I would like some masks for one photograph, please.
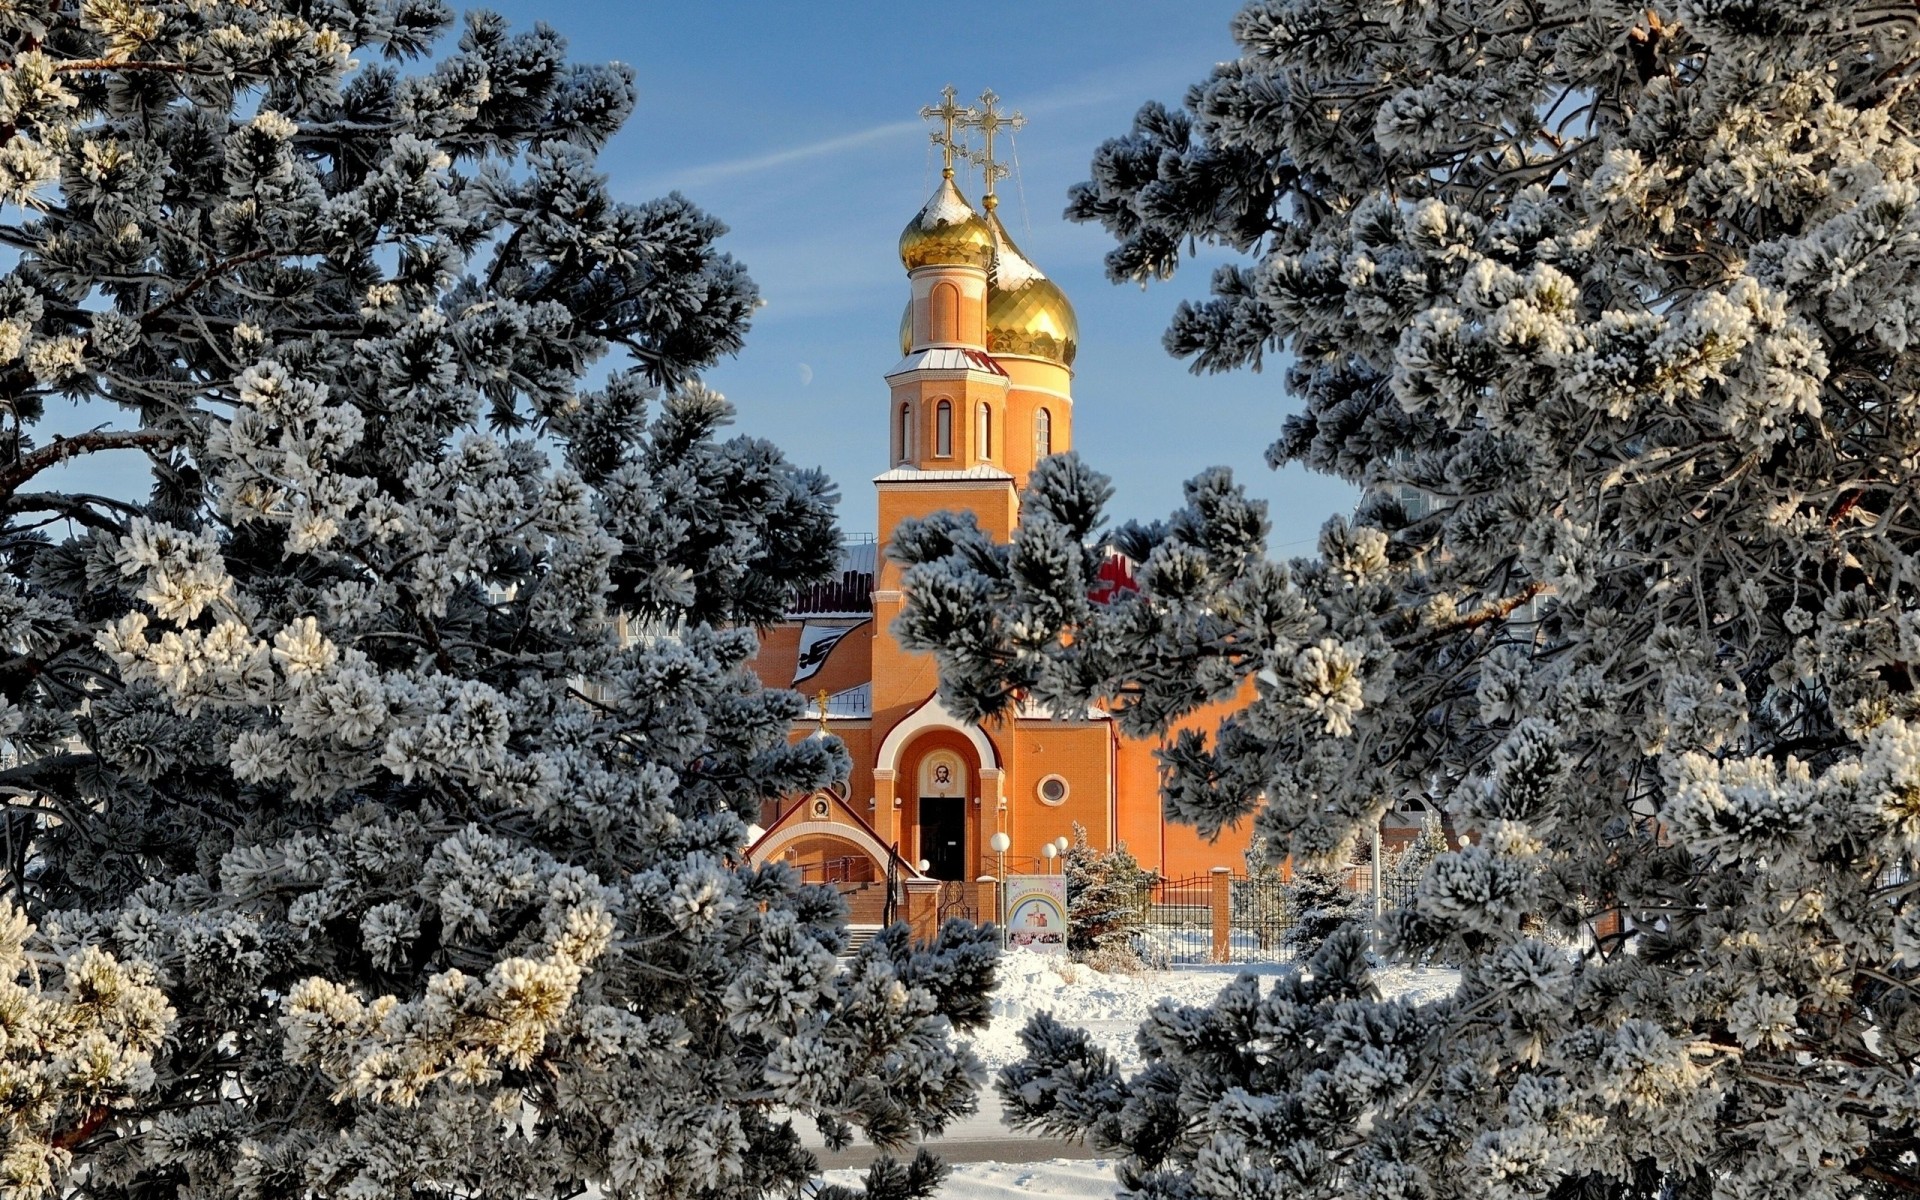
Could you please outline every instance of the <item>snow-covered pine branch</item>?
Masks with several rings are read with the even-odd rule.
[[[1280,365],[1297,407],[1270,454],[1362,485],[1360,511],[1327,523],[1314,558],[1269,560],[1266,513],[1221,471],[1199,476],[1169,520],[1119,527],[1108,541],[1138,562],[1139,593],[1098,610],[1084,604],[1104,484],[1071,458],[1035,471],[1025,528],[1007,549],[949,522],[904,529],[908,644],[939,653],[950,708],[985,714],[1022,691],[1058,705],[1104,700],[1143,733],[1246,687],[1254,697],[1212,734],[1182,733],[1165,752],[1167,810],[1207,830],[1249,818],[1277,852],[1325,860],[1402,799],[1445,807],[1472,844],[1439,856],[1396,921],[1399,946],[1464,964],[1458,997],[1417,1009],[1367,999],[1364,958],[1335,938],[1302,983],[1155,1018],[1146,1073],[1128,1082],[1061,1030],[1035,1029],[1034,1060],[1001,1080],[1013,1109],[1038,1127],[1085,1132],[1127,1155],[1121,1179],[1144,1197],[1814,1197],[1920,1191],[1920,917],[1913,880],[1920,841],[1920,142],[1920,22],[1902,6],[1686,2],[1675,8],[1569,2],[1403,5],[1362,0],[1255,0],[1235,20],[1240,56],[1100,149],[1068,212],[1111,231],[1115,280],[1168,276],[1192,240],[1237,251],[1205,301],[1181,306],[1166,343],[1201,371]],[[1613,917],[1620,929],[1577,958],[1559,947]]]
[[[0,1195],[194,1198],[567,1196],[740,1197],[799,1189],[812,1172],[789,1115],[896,1144],[971,1110],[980,1068],[948,1035],[979,1022],[994,953],[965,926],[924,947],[885,937],[843,967],[844,910],[833,893],[743,861],[746,824],[764,798],[842,778],[849,764],[836,740],[788,741],[800,698],[757,686],[751,633],[834,565],[833,489],[759,440],[724,437],[731,409],[696,376],[740,344],[757,291],[716,242],[725,229],[678,195],[635,205],[614,199],[593,157],[633,107],[627,70],[569,63],[560,36],[475,12],[441,58],[429,58],[453,19],[440,1],[58,0],[0,11],[0,239],[11,265],[1,278],[0,653]],[[107,450],[151,465],[151,493],[137,501],[60,491],[52,466]],[[46,407],[72,397],[118,412],[100,431],[62,440],[41,435]],[[928,1166],[879,1172],[877,1200],[924,1193],[939,1175]]]

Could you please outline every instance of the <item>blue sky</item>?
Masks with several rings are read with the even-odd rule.
[[[898,233],[934,188],[939,169],[917,112],[951,82],[967,100],[989,86],[1029,120],[1014,142],[1016,175],[1002,184],[1002,215],[1027,254],[1063,287],[1077,308],[1082,336],[1075,377],[1075,448],[1116,481],[1115,519],[1162,516],[1180,503],[1180,483],[1202,469],[1224,463],[1272,508],[1275,551],[1305,554],[1329,513],[1350,510],[1356,494],[1344,484],[1296,468],[1272,473],[1262,457],[1294,405],[1276,372],[1198,377],[1163,352],[1159,340],[1179,298],[1205,295],[1210,258],[1151,288],[1108,284],[1102,266],[1108,235],[1061,219],[1066,195],[1102,139],[1125,132],[1143,101],[1175,102],[1233,49],[1226,29],[1239,0],[977,0],[967,5],[739,0],[697,3],[514,0],[494,5],[519,29],[543,19],[567,36],[577,59],[625,61],[637,71],[638,110],[600,160],[619,198],[637,201],[679,189],[732,227],[723,245],[747,265],[765,297],[743,352],[707,376],[738,407],[740,429],[776,441],[795,462],[823,467],[842,489],[841,528],[854,535],[875,530],[874,474],[885,468],[887,394],[881,375],[898,360],[897,329],[908,286],[896,252]],[[62,468],[62,487],[137,493],[122,455],[100,455]],[[70,431],[113,419],[94,408],[56,409],[46,431]],[[962,189],[977,201],[980,181],[966,177]]]
[[[1173,102],[1234,49],[1226,29],[1237,0],[1065,0],[944,5],[854,2],[622,3],[592,0],[567,6],[528,2],[496,5],[517,26],[544,19],[568,36],[576,57],[622,60],[637,70],[638,111],[601,160],[621,197],[637,200],[678,188],[732,227],[724,245],[747,265],[766,298],[743,353],[707,376],[739,408],[741,428],[774,439],[796,461],[823,466],[842,488],[842,527],[853,533],[874,529],[873,475],[886,466],[886,391],[880,375],[897,360],[897,325],[908,287],[895,250],[898,233],[937,183],[938,167],[916,112],[950,82],[968,99],[990,86],[1029,119],[1016,141],[1019,177],[1002,185],[1002,212],[1025,251],[1069,293],[1083,332],[1075,382],[1075,447],[1116,481],[1116,516],[1161,516],[1179,503],[1182,480],[1222,462],[1273,504],[1275,548],[1303,554],[1328,514],[1352,507],[1352,489],[1298,469],[1270,472],[1261,457],[1294,404],[1276,372],[1197,377],[1163,352],[1159,340],[1178,298],[1205,294],[1205,261],[1145,290],[1104,280],[1105,232],[1062,220],[1065,197],[1103,138],[1125,132],[1138,105],[1151,98]],[[977,175],[962,190],[978,200]]]

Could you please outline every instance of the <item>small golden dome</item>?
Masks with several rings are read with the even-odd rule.
[[[958,191],[949,172],[938,189],[902,232],[899,242],[901,259],[908,270],[935,265],[988,267],[994,254],[994,239],[988,225]]]
[[[911,353],[913,342],[913,303],[910,298],[902,314],[899,332],[900,348],[903,356]]]
[[[989,353],[1037,357],[1070,366],[1077,354],[1078,331],[1076,314],[1064,293],[1018,250],[996,214],[990,211],[988,220],[996,251],[990,268],[986,320],[986,342]]]

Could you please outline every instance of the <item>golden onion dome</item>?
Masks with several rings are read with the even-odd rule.
[[[948,171],[938,189],[902,232],[899,242],[901,259],[908,270],[935,265],[989,267],[994,251],[993,235],[987,224],[960,193]]]
[[[911,299],[907,302],[901,321],[899,332],[900,348],[903,356],[911,353],[913,344],[913,303]]]
[[[1070,366],[1077,353],[1078,331],[1076,314],[1063,292],[1023,255],[1007,233],[997,214],[990,209],[987,218],[994,244],[994,257],[990,266],[986,321],[986,342],[989,353],[1037,357]]]

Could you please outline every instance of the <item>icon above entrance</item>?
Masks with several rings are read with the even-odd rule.
[[[918,837],[919,857],[927,863],[926,873],[934,879],[958,880],[966,878],[966,802],[970,781],[968,767],[960,755],[950,750],[934,750],[921,761],[918,774]]]

